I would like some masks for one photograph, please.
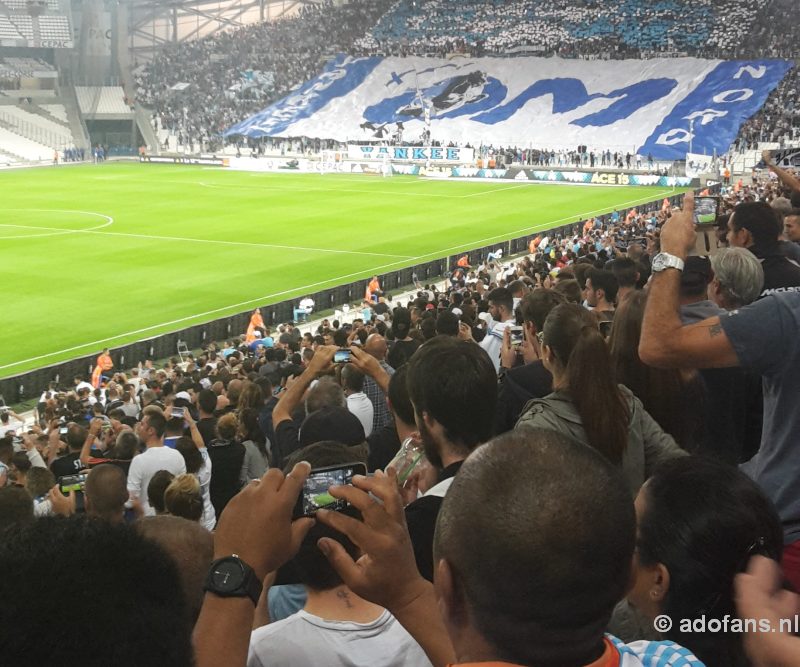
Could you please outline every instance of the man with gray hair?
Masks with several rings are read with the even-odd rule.
[[[763,269],[760,262],[748,249],[733,247],[721,249],[710,258],[713,278],[708,287],[708,298],[713,301],[721,308],[728,311],[735,310],[751,303],[757,299],[763,289],[764,277]]]

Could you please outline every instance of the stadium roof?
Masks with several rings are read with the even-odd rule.
[[[273,20],[296,13],[305,5],[320,4],[321,0],[166,0],[126,0],[130,15],[130,38],[134,52],[145,58],[164,45],[208,36],[227,29],[236,28],[259,21]]]

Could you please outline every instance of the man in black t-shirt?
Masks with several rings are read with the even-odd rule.
[[[56,459],[50,464],[50,468],[56,479],[65,476],[77,474],[86,466],[80,461],[80,453],[87,436],[87,431],[84,427],[73,423],[69,425],[67,434],[65,439],[68,447],[68,453]]]

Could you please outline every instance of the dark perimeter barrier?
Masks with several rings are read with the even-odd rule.
[[[211,321],[111,349],[115,370],[128,369],[147,359],[161,359],[177,356],[177,345],[180,340],[192,350],[200,348],[214,341],[222,341],[242,335],[246,331],[253,308],[260,306],[265,325],[272,328],[293,319],[294,309],[302,298],[309,296],[314,300],[316,312],[334,310],[346,303],[359,302],[365,293],[370,276],[361,280],[309,294],[302,294],[295,299],[257,305],[245,312]],[[380,275],[382,289],[391,292],[414,284],[414,277],[423,284],[443,279],[456,264],[458,258],[467,255],[470,265],[474,266],[482,262],[489,253],[501,249],[504,262],[509,257],[527,252],[530,242],[539,234],[570,235],[583,226],[585,220],[577,220],[572,223],[496,243]],[[8,405],[18,403],[39,396],[53,380],[63,387],[71,387],[73,377],[80,376],[89,381],[99,349],[89,355],[0,379],[0,394]],[[623,219],[631,209],[646,213],[661,209],[663,199],[618,210]],[[678,205],[683,195],[674,195],[668,198],[672,206]],[[604,224],[610,220],[610,213],[598,217]],[[719,184],[707,188],[714,193],[719,191]]]

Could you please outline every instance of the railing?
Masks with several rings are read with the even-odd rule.
[[[24,138],[28,139],[52,148],[64,148],[72,143],[66,132],[62,133],[57,132],[46,129],[37,124],[0,111],[0,119],[8,129]]]

